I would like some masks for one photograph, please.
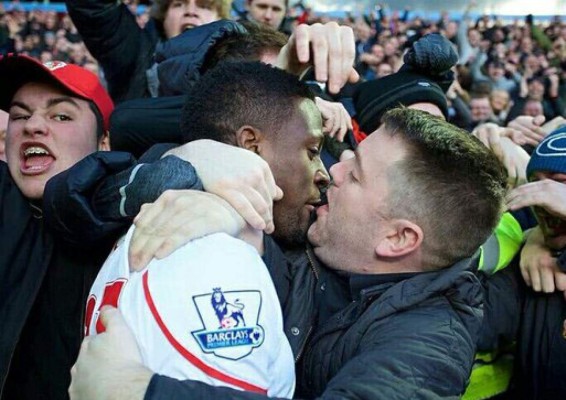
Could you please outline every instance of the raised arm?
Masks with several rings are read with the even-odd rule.
[[[130,98],[146,97],[148,95],[145,72],[152,64],[152,56],[159,37],[151,22],[148,28],[142,29],[138,26],[135,17],[124,3],[111,0],[67,0],[66,5],[70,15],[88,49],[101,65],[104,71],[110,95],[116,102]]]

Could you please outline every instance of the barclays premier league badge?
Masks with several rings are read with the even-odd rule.
[[[204,328],[191,333],[204,353],[212,353],[219,357],[235,360],[245,357],[251,353],[253,349],[261,346],[264,340],[264,330],[258,323],[259,315],[261,308],[261,293],[257,291],[231,291],[223,292],[221,288],[214,288],[211,293],[194,296],[193,300]]]

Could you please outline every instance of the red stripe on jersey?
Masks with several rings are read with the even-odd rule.
[[[187,360],[196,367],[211,377],[242,389],[243,390],[259,393],[267,395],[267,390],[254,385],[234,377],[229,376],[207,365],[190,352],[179,343],[168,329],[160,316],[154,303],[148,285],[148,271],[146,271],[143,276],[143,286],[145,298],[153,316],[162,332],[173,347]]]

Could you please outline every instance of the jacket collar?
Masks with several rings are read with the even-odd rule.
[[[473,272],[478,268],[479,250],[474,256],[461,260],[452,266],[435,271],[429,272],[416,273],[402,280],[398,275],[411,275],[409,274],[393,274],[400,278],[394,279],[372,286],[368,285],[360,291],[359,297],[363,305],[373,301],[376,297],[380,297],[380,313],[389,314],[398,312],[402,309],[411,307],[441,293],[450,293],[451,301],[457,303],[476,304],[481,302],[481,296],[479,292],[479,282]],[[459,291],[462,285],[470,289],[474,287],[478,290],[469,290]]]

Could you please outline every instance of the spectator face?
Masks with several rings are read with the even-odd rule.
[[[396,41],[389,39],[385,44],[383,48],[384,50],[384,54],[388,57],[395,55],[397,49],[396,45]]]
[[[365,42],[370,38],[371,34],[371,29],[367,24],[363,23],[357,23],[355,27],[355,32],[357,37],[361,42]]]
[[[47,51],[42,51],[40,55],[40,60],[42,64],[44,64],[48,62],[53,61],[53,57],[51,52]]]
[[[494,112],[498,113],[507,109],[509,102],[510,98],[508,92],[501,90],[496,90],[491,93],[490,100],[491,105]]]
[[[30,51],[33,50],[34,46],[33,40],[31,34],[24,39],[23,45],[23,49],[26,51]]]
[[[540,207],[533,207],[536,216],[545,238],[545,244],[550,248],[554,250],[563,250],[566,246],[566,221],[565,221],[550,214],[547,211]],[[556,181],[562,184],[566,184],[566,174],[543,172],[538,171],[534,175],[534,180],[541,180],[548,179]]]
[[[6,156],[10,172],[18,187],[27,198],[38,199],[42,197],[45,185],[49,178],[67,169],[89,154],[97,150],[97,125],[96,118],[87,101],[74,97],[54,86],[43,83],[27,83],[18,90],[13,97],[9,112],[9,119],[6,137]]]
[[[446,25],[445,32],[445,36],[449,39],[450,39],[456,36],[457,32],[457,25],[453,20]]]
[[[284,19],[286,12],[285,0],[248,0],[246,4],[249,16],[254,21],[262,23],[274,29],[278,29]]]
[[[473,47],[477,47],[480,45],[481,39],[481,37],[480,32],[474,29],[470,29],[468,33],[468,40],[471,46]]]
[[[7,129],[8,119],[8,113],[2,110],[0,110],[0,160],[5,161],[6,161],[5,149],[6,127]]]
[[[377,68],[377,77],[379,78],[389,75],[391,75],[393,72],[392,66],[387,63],[381,63]]]
[[[46,15],[45,22],[45,28],[50,31],[55,31],[57,28],[57,17],[55,13],[50,13]]]
[[[85,53],[84,49],[81,44],[76,44],[71,46],[70,53],[70,57],[73,63],[79,65],[83,65],[85,61]]]
[[[544,98],[545,90],[544,84],[539,80],[537,79],[533,79],[528,85],[528,98],[532,100],[536,100],[540,101]]]
[[[327,192],[328,204],[317,208],[317,219],[308,231],[309,241],[313,244],[315,253],[322,261],[330,266],[338,266],[351,272],[364,272],[356,269],[368,264],[367,260],[374,257],[375,243],[386,234],[388,206],[388,197],[393,183],[388,179],[388,170],[403,159],[407,153],[405,144],[398,138],[392,137],[381,127],[358,146],[356,157],[333,165],[330,171],[333,181]]]
[[[70,44],[69,43],[67,39],[63,37],[59,38],[56,41],[55,47],[58,52],[67,52],[69,49]]]
[[[73,25],[71,18],[67,15],[66,14],[63,18],[62,23],[62,27],[67,30],[70,30]]]
[[[384,48],[380,45],[376,45],[378,44],[371,46],[371,54],[375,56],[380,62],[384,59],[385,55]]]
[[[45,46],[49,49],[53,49],[55,45],[55,42],[56,38],[54,34],[49,32],[44,35],[44,40]]]
[[[167,38],[171,38],[177,36],[185,30],[198,26],[219,20],[219,15],[217,11],[211,7],[212,8],[205,8],[199,5],[199,0],[173,0],[170,4],[164,19],[163,24],[164,31]]]
[[[502,43],[497,43],[494,48],[497,56],[500,59],[505,59],[507,54],[507,52],[508,50],[506,45]]]
[[[541,102],[539,101],[534,100],[530,100],[525,103],[522,114],[525,115],[535,117],[541,115],[543,115],[543,107]]]
[[[263,149],[262,156],[271,168],[276,181],[284,193],[283,199],[274,203],[274,221],[276,228],[276,236],[287,242],[294,244],[303,243],[306,238],[306,233],[309,225],[311,213],[319,202],[321,198],[320,189],[328,185],[329,181],[328,174],[321,161],[319,153],[321,149],[323,139],[321,115],[313,101],[305,99],[300,102],[296,112],[289,122],[273,140],[268,141]]]
[[[501,43],[505,40],[505,36],[504,32],[500,29],[498,29],[494,31],[493,38],[493,42],[496,43]]]
[[[143,29],[146,25],[149,20],[149,14],[146,12],[138,15],[137,14],[136,20],[138,24],[139,27]]]
[[[499,64],[495,63],[491,63],[488,67],[488,73],[489,77],[493,80],[497,80],[503,78],[505,72],[503,66]]]
[[[529,55],[531,56],[526,57],[525,62],[524,60],[525,68],[529,69],[534,73],[538,72],[541,67],[539,59],[535,56],[533,55]]]
[[[475,98],[470,101],[470,109],[472,114],[472,118],[474,122],[487,121],[492,115],[492,111],[490,103],[488,98]]]
[[[531,53],[533,49],[533,46],[532,41],[530,37],[526,36],[521,39],[520,48],[520,50],[524,53]]]

